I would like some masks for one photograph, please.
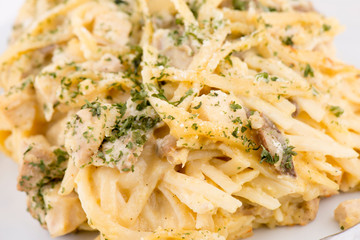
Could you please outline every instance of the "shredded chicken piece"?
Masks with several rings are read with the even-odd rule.
[[[65,146],[67,150],[71,155],[73,159],[76,166],[81,167],[89,163],[92,157],[97,151],[101,145],[104,138],[106,130],[110,128],[114,123],[116,114],[110,114],[110,105],[107,105],[105,109],[98,106],[99,111],[103,111],[98,115],[91,111],[97,111],[96,109],[92,109],[86,108],[81,110],[76,114],[74,119],[69,123],[69,127],[66,133],[65,142]]]
[[[1,124],[1,128],[4,129],[18,128],[22,130],[27,130],[31,129],[35,120],[36,106],[35,108],[36,103],[30,89],[23,91],[15,92],[10,95],[4,95],[0,96],[0,110],[2,118]]]
[[[98,38],[115,45],[120,47],[126,45],[129,40],[129,36],[132,26],[126,14],[121,12],[112,12],[110,13],[102,14],[96,17],[94,23],[94,27],[93,32]]]
[[[159,29],[154,33],[153,42],[155,47],[158,48],[163,55],[170,59],[170,63],[175,67],[181,69],[187,69],[187,68],[190,64],[192,60],[192,54],[193,50],[188,46],[184,44],[179,46],[175,46],[172,39],[169,38],[170,32],[170,30]]]
[[[41,225],[49,230],[50,234],[54,237],[63,235],[73,231],[86,220],[86,216],[82,209],[77,193],[73,192],[65,196],[59,195],[60,182],[64,175],[67,164],[68,154],[61,149],[51,146],[43,136],[39,135],[25,140],[23,144],[24,153],[20,168],[18,179],[18,190],[27,192],[27,203],[29,212],[34,218],[38,219]]]
[[[60,179],[63,177],[64,171],[66,167],[66,161],[58,162],[53,149],[44,137],[39,135],[25,140],[24,146],[26,146],[24,152],[23,159],[21,163],[19,172],[18,181],[18,190],[27,192],[32,190],[36,188],[40,185],[50,181],[52,179]]]
[[[245,123],[247,119],[245,108],[241,104],[238,99],[221,91],[215,90],[217,91],[211,91],[209,95],[204,95],[194,98],[192,105],[192,113],[199,114],[199,118],[207,121],[222,122],[226,122],[230,123],[238,118],[241,122]]]
[[[57,194],[60,188],[60,184],[58,184],[54,187],[52,186],[48,186],[42,191],[46,208],[47,208],[45,219],[48,230],[52,237],[57,237],[71,232],[77,229],[79,225],[86,221],[86,215],[83,210],[78,196],[74,191],[69,194],[64,196]]]
[[[336,220],[343,229],[347,229],[359,223],[360,223],[360,199],[354,199],[352,200],[348,200],[343,202],[335,209],[334,214]]]
[[[113,55],[111,54],[106,54],[98,61],[93,61],[85,62],[82,66],[83,68],[88,69],[92,69],[93,71],[100,72],[109,72],[107,73],[120,72],[122,69],[123,71],[122,66],[119,59]]]

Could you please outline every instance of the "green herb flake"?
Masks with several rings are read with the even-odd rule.
[[[247,127],[243,126],[241,128],[241,132],[244,133],[247,129]]]
[[[195,109],[200,109],[201,105],[202,107],[202,102],[200,100],[200,103],[196,106],[192,107]]]
[[[231,102],[229,106],[230,106],[230,107],[235,113],[238,109],[242,109],[242,106],[238,104],[233,101],[234,102]]]
[[[269,81],[269,74],[266,72],[262,72],[260,73],[259,73],[255,75],[255,79],[258,81],[260,79],[264,79],[267,84]]]
[[[172,102],[169,103],[173,105],[176,106],[177,106],[183,102],[187,97],[192,95],[194,93],[193,89],[189,89],[185,94],[185,95],[181,97],[178,101]]]
[[[114,0],[114,3],[118,5],[119,5],[123,4],[128,5],[128,3],[126,1],[122,0]]]
[[[26,150],[23,155],[25,156],[26,154],[32,150],[33,146],[31,144]]]
[[[330,113],[331,111],[336,117],[340,117],[344,112],[344,111],[341,107],[337,106],[330,106],[329,111],[330,109]]]
[[[312,68],[309,64],[307,64],[304,71],[304,77],[308,77],[309,76],[314,77],[314,72]]]
[[[53,151],[53,152],[55,155],[57,159],[57,165],[59,165],[64,162],[68,160],[69,158],[69,154],[65,151],[59,148],[58,148]]]
[[[90,103],[89,101],[85,100],[86,104],[85,104],[80,108],[82,109],[86,109],[88,108],[92,114],[92,116],[98,116],[96,117],[100,118],[102,109],[106,110],[108,108],[105,106],[101,106],[100,102],[96,102],[96,101]]]
[[[286,36],[288,37],[281,38],[282,43],[287,46],[292,46],[294,45],[293,38],[292,40],[293,36]]]
[[[263,145],[261,145],[262,149],[261,155],[261,159],[260,163],[264,162],[264,161],[270,164],[274,164],[278,162],[279,160],[279,156],[276,154],[273,156],[269,153]]]
[[[332,27],[330,26],[332,25],[324,24],[323,23],[322,28],[324,32],[330,31]]]
[[[237,126],[233,132],[232,131],[232,136],[236,138],[240,137],[238,135],[239,129]]]
[[[231,59],[232,52],[229,54],[224,58],[226,62],[228,62],[232,67],[233,65],[233,63]]]
[[[247,8],[248,2],[243,0],[233,0],[232,2],[234,9],[242,11],[245,11]]]

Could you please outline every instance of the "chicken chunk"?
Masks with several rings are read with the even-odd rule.
[[[36,120],[35,117],[36,109],[35,105],[36,103],[32,93],[28,86],[22,91],[17,91],[10,94],[0,96],[0,108],[1,116],[2,120],[0,126],[1,129],[12,129],[14,128],[24,130],[30,130],[33,126],[34,121]],[[26,86],[24,81],[23,85],[24,84]]]
[[[245,110],[240,103],[236,98],[221,91],[217,90],[215,91],[211,91],[208,95],[204,95],[194,98],[192,105],[192,112],[199,115],[200,118],[207,121],[220,122],[225,122],[229,123],[234,122],[239,122],[246,123],[247,118]]]
[[[65,146],[74,161],[75,165],[78,167],[82,167],[87,164],[91,163],[91,158],[97,151],[101,145],[105,136],[105,132],[108,127],[113,125],[114,121],[112,118],[115,114],[110,114],[110,105],[104,105],[98,102],[94,102],[90,103],[87,103],[75,116],[68,124],[68,128],[66,133],[65,142]]]
[[[151,108],[148,109],[147,113],[139,113],[138,111],[130,110],[132,104],[128,104],[128,110],[123,117],[116,120],[111,132],[106,134],[106,138],[101,147],[94,158],[93,164],[97,166],[105,165],[118,168],[121,172],[133,171],[134,166],[142,152],[145,144],[147,142],[153,131],[153,127],[157,124],[159,120]]]
[[[113,55],[108,53],[103,56],[102,56],[100,60],[96,61],[90,61],[86,62],[81,66],[85,69],[90,69],[96,72],[109,72],[107,73],[120,72],[122,69],[123,71],[122,66],[120,60],[116,57]]]
[[[352,200],[348,200],[343,202],[335,209],[334,213],[336,221],[338,222],[341,227],[342,228],[347,229],[359,223],[360,223],[360,199],[354,199]]]
[[[167,57],[169,60],[170,58],[170,64],[175,67],[181,69],[187,69],[187,68],[190,64],[192,60],[192,56],[193,50],[187,45],[181,45],[177,46],[169,36],[171,35],[171,31],[169,30],[159,29],[154,33],[153,42],[154,48],[155,46],[158,50],[159,48],[160,53]]]
[[[64,196],[58,194],[60,183],[53,187],[51,186],[46,187],[42,192],[44,200],[45,205],[47,209],[45,219],[47,228],[50,233],[52,237],[57,237],[71,232],[77,229],[79,225],[86,221],[86,215],[81,206],[81,204],[77,194],[74,192]]]
[[[128,43],[129,37],[130,32],[132,27],[127,15],[121,12],[117,12],[108,12],[105,14],[101,14],[96,17],[94,23],[94,27],[93,31],[96,36],[101,39],[114,45],[119,47],[124,46]]]
[[[67,165],[68,153],[60,148],[52,147],[43,136],[39,135],[24,140],[23,147],[23,157],[20,165],[20,169],[18,179],[18,189],[27,193],[27,200],[28,210],[33,217],[38,220],[43,227],[47,227],[46,216],[48,208],[45,206],[43,191],[46,188],[51,187],[62,180]]]
[[[54,179],[58,179],[61,180],[64,174],[66,167],[68,156],[66,152],[58,148],[52,148],[44,137],[39,135],[25,140],[24,146],[24,150],[23,159],[20,167],[18,179],[18,190],[27,192],[32,191],[40,186],[45,184],[49,182]]]

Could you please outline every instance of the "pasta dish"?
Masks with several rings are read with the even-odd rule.
[[[300,0],[26,0],[15,23],[8,48],[0,58],[0,82],[4,92],[0,97],[0,149],[19,164],[18,190],[26,192],[28,211],[54,238],[78,230],[99,231],[98,240],[183,239],[234,240],[251,236],[253,229],[263,226],[305,225],[316,217],[320,198],[358,189],[360,181],[360,161],[358,152],[360,145],[360,71],[334,58],[333,38],[343,29],[335,19],[325,17],[314,10],[310,2]]]

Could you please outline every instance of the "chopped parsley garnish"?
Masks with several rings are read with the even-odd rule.
[[[125,172],[131,172],[129,171],[134,172],[134,165],[132,165],[131,168],[123,168],[122,171]]]
[[[114,3],[118,5],[124,4],[128,5],[128,2],[127,2],[123,0],[114,0]]]
[[[130,116],[125,119],[116,121],[114,128],[111,133],[111,136],[106,139],[111,142],[112,142],[116,139],[126,135],[131,131],[136,132],[133,136],[136,143],[140,144],[142,143],[144,138],[143,136],[148,130],[152,128],[160,121],[160,117],[153,118],[148,116],[142,115],[137,115],[135,116]]]
[[[31,145],[30,145],[23,154],[24,155],[25,155],[32,150],[33,146]]]
[[[329,110],[337,117],[340,117],[344,112],[344,111],[341,107],[337,106],[330,106]]]
[[[45,166],[44,160],[40,160],[40,161],[39,163],[31,162],[28,164],[34,167],[38,167],[41,171],[43,173],[45,173],[46,169],[46,164]]]
[[[132,61],[132,62],[134,69],[134,73],[136,76],[139,72],[140,65],[142,60],[143,52],[142,48],[139,46],[133,46],[132,49],[133,50],[135,51],[135,56]]]
[[[200,100],[200,103],[196,106],[192,107],[195,109],[200,109],[201,105],[202,107],[202,102]]]
[[[97,116],[98,118],[102,115],[101,114],[102,109],[105,110],[108,108],[105,106],[101,106],[101,104],[100,102],[96,102],[96,101],[90,103],[89,101],[85,100],[86,104],[81,107],[81,109],[85,109],[89,108],[91,113],[92,113],[92,116]]]
[[[198,35],[191,31],[189,31],[185,33],[187,34],[185,35],[193,37],[195,40],[201,44],[203,44],[203,42],[204,40],[198,36]]]
[[[57,76],[58,75],[54,72],[52,72],[48,74],[53,78],[56,78]]]
[[[279,10],[277,8],[273,7],[266,7],[266,10],[269,12],[276,12]]]
[[[322,27],[323,31],[326,32],[331,30],[331,25],[325,24],[323,24]]]
[[[269,153],[263,145],[261,145],[262,149],[261,155],[261,159],[260,163],[264,162],[264,161],[270,164],[274,164],[278,162],[279,160],[279,156],[276,154],[273,156]]]
[[[186,3],[188,4],[190,9],[196,19],[198,16],[198,10],[199,12],[201,5],[201,1],[199,4],[199,1],[195,0],[197,1],[192,1],[192,3]]]
[[[264,79],[267,84],[269,81],[269,74],[266,72],[262,72],[260,73],[259,73],[255,75],[255,79],[258,81],[260,79]]]
[[[275,76],[274,76],[270,78],[272,82],[273,81],[277,81],[279,78]]]
[[[127,107],[126,103],[115,103],[111,105],[116,108],[120,114],[121,116],[120,115],[121,119],[124,115],[127,109]]]
[[[241,127],[241,132],[244,133],[248,128],[244,126]]]
[[[174,31],[169,32],[168,36],[174,41],[174,45],[176,46],[180,46],[183,42],[184,40],[184,36],[180,34],[178,30],[174,30]]]
[[[248,3],[247,1],[241,0],[232,0],[232,2],[234,9],[242,11],[245,11],[247,9]]]
[[[231,59],[231,56],[233,52],[232,52],[229,54],[224,58],[226,62],[228,62],[232,67],[233,65],[233,63]]]
[[[180,25],[184,25],[184,23],[183,18],[176,18],[175,20],[175,24]]]
[[[158,93],[156,93],[152,94],[152,97],[154,97],[158,98],[162,100],[168,101],[168,100],[164,94],[164,90],[162,89],[160,89]]]
[[[57,162],[55,162],[59,165],[64,162],[68,160],[69,158],[69,154],[65,151],[59,148],[58,148],[53,151],[53,152],[55,155],[57,159]]]
[[[296,177],[296,173],[294,167],[293,160],[293,156],[295,156],[298,154],[294,151],[292,150],[296,147],[290,146],[286,146],[285,150],[284,148],[283,158],[280,165],[280,169],[281,173],[284,173],[294,177]]]
[[[310,65],[308,64],[307,64],[304,71],[304,77],[308,77],[309,76],[314,77],[314,72]]]
[[[155,66],[159,66],[168,67],[168,64],[170,60],[169,58],[163,55],[159,54],[158,56],[158,60],[155,65]]]
[[[240,137],[238,135],[239,129],[237,126],[233,132],[232,131],[232,136],[236,138]]]
[[[194,93],[193,90],[194,89],[189,89],[185,94],[185,95],[181,97],[178,101],[172,102],[169,103],[173,105],[176,106],[177,106],[183,102],[187,97],[192,95]]]
[[[136,88],[131,89],[130,96],[131,94],[131,99],[133,102],[137,102],[136,110],[140,111],[144,109],[148,106],[150,106],[150,102],[147,99],[147,92],[141,86],[140,90],[134,89]]]
[[[235,113],[238,109],[242,109],[242,106],[238,104],[233,101],[234,102],[231,102],[229,106],[230,106],[230,107]]]
[[[293,38],[292,40],[293,36],[286,36],[288,37],[281,38],[282,43],[285,45],[289,46],[293,46],[294,45]]]

